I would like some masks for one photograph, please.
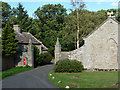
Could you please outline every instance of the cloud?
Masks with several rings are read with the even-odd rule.
[[[113,1],[112,6],[118,6],[118,3],[114,2]]]
[[[101,2],[118,2],[120,0],[96,0],[94,1]]]
[[[112,5],[113,6],[120,6],[120,3],[113,2]]]

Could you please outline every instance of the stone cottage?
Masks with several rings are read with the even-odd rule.
[[[55,48],[55,64],[58,60],[67,58],[70,59],[75,59],[82,62],[84,66],[84,68],[89,69],[93,69],[95,70],[100,69],[107,70],[105,69],[109,70],[113,69],[114,70],[118,69],[118,60],[117,56],[118,48],[118,25],[120,25],[119,22],[112,17],[110,17],[102,23],[99,27],[87,36],[88,37],[83,38],[85,43],[83,46],[78,49],[75,50],[70,52],[61,52],[61,47],[58,40],[57,41]]]
[[[48,48],[41,43],[43,42],[41,42],[30,33],[28,32],[21,32],[20,27],[19,25],[13,25],[13,28],[15,32],[16,36],[15,36],[18,41],[18,45],[19,49],[18,48],[16,55],[15,53],[14,57],[2,57],[2,70],[4,70],[12,68],[14,66],[24,66],[28,65],[34,67],[34,50],[33,46],[34,44],[37,48],[38,47],[40,54],[48,51]],[[1,39],[2,29],[2,28],[0,28],[0,37]]]
[[[18,40],[18,45],[19,49],[18,49],[16,54],[14,58],[15,60],[15,65],[18,66],[24,66],[25,65],[34,66],[34,50],[32,45],[36,45],[34,46],[38,47],[40,53],[42,53],[47,52],[48,48],[43,45],[42,42],[41,42],[30,33],[28,32],[21,32],[20,27],[19,25],[13,25],[14,30],[16,35],[16,39]]]

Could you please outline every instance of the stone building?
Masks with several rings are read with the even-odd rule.
[[[18,48],[16,55],[15,53],[14,57],[2,57],[2,70],[10,69],[11,68],[15,66],[25,66],[27,65],[35,67],[34,66],[34,50],[33,46],[34,44],[37,48],[38,47],[40,54],[48,51],[48,48],[43,45],[42,42],[41,42],[30,33],[28,32],[21,32],[20,27],[19,25],[13,25],[13,26],[16,36],[15,36],[18,41],[18,45],[19,49]],[[2,29],[2,28],[0,28],[0,37],[1,39]]]
[[[18,49],[16,54],[14,58],[15,60],[15,65],[18,66],[24,66],[25,65],[34,66],[34,51],[33,46],[34,44],[37,48],[38,47],[40,53],[43,53],[47,51],[49,49],[43,45],[42,42],[41,42],[30,33],[28,32],[21,32],[20,27],[19,25],[13,25],[14,30],[16,35],[16,39],[18,40],[18,45],[19,49]]]
[[[118,47],[118,28],[119,22],[113,18],[111,17],[110,17],[105,21],[95,30],[87,36],[88,37],[83,38],[85,43],[83,46],[78,49],[74,50],[75,51],[65,52],[61,52],[60,47],[59,49],[60,45],[59,43],[56,43],[57,44],[55,48],[55,64],[58,60],[67,58],[70,59],[75,59],[82,62],[84,66],[84,68],[89,69],[107,69],[109,70],[114,69],[118,69],[118,61],[117,57]],[[58,42],[58,40],[56,41]]]

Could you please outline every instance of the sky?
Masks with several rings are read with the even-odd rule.
[[[68,9],[67,10],[67,13],[70,13],[70,9],[71,9],[75,8],[72,6],[70,1],[72,0],[2,0],[0,1],[7,2],[13,9],[13,7],[17,7],[19,2],[22,4],[25,9],[26,10],[27,10],[29,16],[34,18],[33,13],[38,9],[36,8],[41,7],[46,4],[59,4],[59,3],[64,6],[64,8]],[[92,11],[97,11],[102,9],[106,10],[108,9],[113,9],[111,8],[116,9],[118,8],[118,0],[84,0],[86,5],[85,9]]]

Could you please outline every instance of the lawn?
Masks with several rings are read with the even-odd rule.
[[[28,66],[24,67],[20,66],[22,67],[15,67],[13,68],[2,72],[2,79],[4,79],[15,74],[22,73],[20,72],[28,71],[32,69],[34,69]]]
[[[71,88],[116,88],[118,87],[113,85],[118,82],[118,72],[90,72],[74,73],[55,73],[52,71],[51,71],[48,76],[50,81],[53,83],[54,83],[54,85],[59,87],[62,88],[66,88],[64,87],[69,86]],[[53,75],[55,78],[56,79],[52,79]],[[61,81],[61,83],[58,83],[58,81]],[[52,74],[52,76],[49,75]]]

